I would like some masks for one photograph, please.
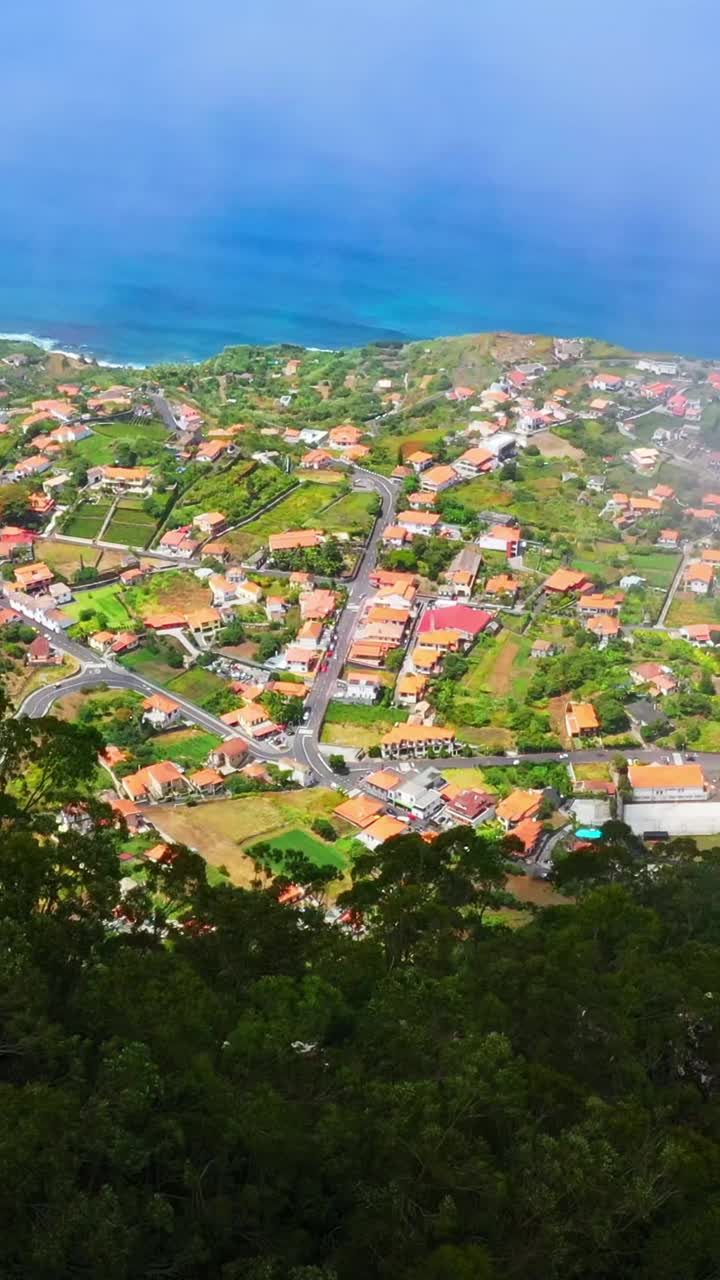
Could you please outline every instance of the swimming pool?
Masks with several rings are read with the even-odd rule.
[[[581,839],[594,840],[600,839],[603,836],[601,830],[597,828],[583,827],[577,829],[575,833],[576,837]]]

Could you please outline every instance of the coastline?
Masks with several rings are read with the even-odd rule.
[[[148,364],[132,361],[115,361],[100,359],[90,351],[75,350],[60,347],[55,339],[30,333],[10,332],[0,332],[0,341],[29,343],[50,354],[62,355],[72,359],[94,364],[102,368],[129,368],[137,370],[143,370],[149,368]],[[195,363],[193,360],[187,363]]]

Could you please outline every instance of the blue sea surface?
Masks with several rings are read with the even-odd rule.
[[[33,333],[68,349],[88,351],[107,361],[146,363],[203,359],[230,344],[289,342],[328,348],[360,345],[379,339],[414,339],[495,329],[602,337],[639,349],[719,356],[720,265],[700,246],[654,234],[651,226],[628,225],[621,243],[607,241],[601,225],[566,226],[558,220],[498,217],[491,206],[468,208],[462,216],[436,198],[384,225],[381,211],[355,219],[344,209],[294,209],[288,204],[261,211],[233,208],[215,216],[134,218],[125,225],[121,216],[87,218],[66,208],[57,220],[49,207],[39,235],[37,221],[28,232],[23,209],[6,207],[0,223],[0,331]]]

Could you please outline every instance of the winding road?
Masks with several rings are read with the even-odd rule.
[[[316,677],[308,700],[309,718],[293,735],[289,747],[281,748],[253,740],[236,727],[230,727],[217,717],[173,691],[172,696],[189,722],[224,739],[236,736],[244,736],[252,753],[257,759],[276,762],[288,753],[309,766],[318,779],[328,782],[335,777],[320,747],[320,735],[327,708],[348,654],[359,615],[371,590],[369,579],[375,565],[384,529],[393,520],[400,482],[357,467],[355,473],[380,498],[381,508],[349,589],[348,600],[336,624],[332,653]],[[33,626],[58,648],[78,660],[83,668],[75,675],[37,690],[26,699],[19,713],[34,718],[46,715],[55,701],[72,693],[101,684],[114,688],[132,690],[146,697],[158,693],[167,695],[167,690],[69,638],[33,622]],[[529,763],[588,763],[612,759],[617,752],[599,747],[568,752],[532,753],[518,756],[498,755],[462,756],[441,760],[442,770],[486,766],[511,767],[514,759]],[[361,785],[364,777],[378,766],[375,760],[364,760],[350,764],[348,782],[352,786]],[[632,757],[646,762],[663,760],[669,754],[659,749],[632,749]],[[698,753],[697,758],[710,770],[720,771],[720,753]],[[152,396],[153,403],[166,422],[173,416],[163,396]]]
[[[337,623],[332,656],[316,677],[309,700],[310,719],[296,732],[292,749],[297,759],[309,765],[317,777],[327,779],[334,776],[319,747],[319,735],[336,680],[344,665],[359,612],[370,591],[370,576],[376,561],[383,530],[392,518],[399,484],[373,472],[357,469],[363,480],[380,498],[381,508],[349,589],[348,601]],[[36,691],[27,698],[20,710],[21,714],[36,718],[47,714],[55,701],[74,692],[100,684],[115,688],[132,690],[146,696],[156,693],[168,694],[167,690],[69,638],[33,622],[33,626],[56,646],[82,663],[82,670],[74,676]],[[172,696],[190,722],[221,737],[245,736],[256,758],[276,762],[288,751],[257,742],[173,691]]]

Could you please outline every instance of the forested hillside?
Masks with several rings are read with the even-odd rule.
[[[660,853],[653,873],[646,872],[623,828],[612,825],[604,848],[564,873],[577,901],[538,912],[515,931],[496,926],[491,910],[505,880],[502,852],[462,828],[429,843],[408,835],[359,861],[345,904],[362,931],[326,923],[321,875],[295,861],[293,876],[316,875],[318,908],[299,910],[277,901],[287,882],[258,870],[257,888],[208,887],[201,859],[180,849],[122,900],[118,833],[103,806],[80,808],[95,766],[95,731],[54,721],[4,721],[0,727],[0,982],[2,1124],[0,1128],[0,1275],[27,1280],[67,1277],[206,1277],[228,1280],[455,1280],[713,1277],[720,1248],[718,1060],[720,1017],[720,866],[717,853],[680,845]]]

